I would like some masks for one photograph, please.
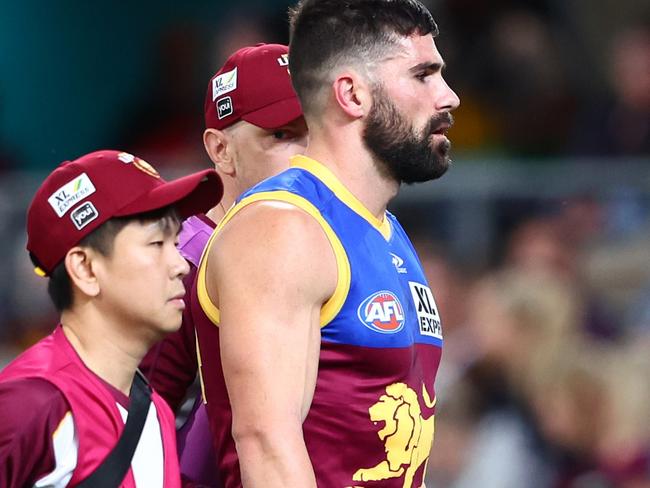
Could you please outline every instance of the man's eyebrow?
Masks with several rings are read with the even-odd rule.
[[[178,235],[182,230],[182,223],[171,217],[166,216],[151,223],[151,228],[161,232],[166,235]]]
[[[446,67],[445,63],[439,62],[423,62],[411,67],[409,71],[414,73],[419,72],[425,71],[430,72],[435,72],[442,71]]]

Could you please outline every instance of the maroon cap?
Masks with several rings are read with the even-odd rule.
[[[111,218],[138,214],[162,208],[174,204],[182,218],[209,210],[220,201],[223,191],[221,179],[214,170],[206,170],[186,176],[170,182],[163,180],[155,169],[145,161],[128,153],[110,150],[102,150],[85,155],[75,160],[62,162],[45,180],[35,194],[27,213],[28,250],[38,262],[36,273],[46,276],[63,260],[68,250],[78,244],[80,240]]]
[[[303,115],[299,101],[291,83],[288,67],[288,49],[286,45],[272,44],[258,44],[252,47],[243,47],[230,56],[221,69],[213,76],[208,85],[204,107],[206,127],[222,130],[240,120],[244,120],[254,125],[267,129],[280,127]]]

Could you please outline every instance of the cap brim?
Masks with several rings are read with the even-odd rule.
[[[301,105],[296,97],[292,97],[268,105],[255,111],[242,115],[241,119],[252,124],[265,129],[271,129],[284,126],[303,115]]]
[[[146,195],[122,208],[115,216],[127,216],[147,212],[174,205],[182,218],[205,212],[213,207],[221,200],[223,193],[223,184],[217,173],[213,170],[204,170],[163,184],[155,188]]]

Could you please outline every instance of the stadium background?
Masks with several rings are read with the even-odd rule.
[[[441,311],[447,346],[438,382],[439,410],[428,487],[650,487],[650,219],[650,7],[636,0],[436,0],[428,3],[442,30],[438,44],[447,63],[446,78],[462,99],[451,134],[455,165],[442,180],[404,189],[391,207],[413,234]],[[0,278],[0,365],[48,331],[56,320],[42,281],[32,274],[25,250],[24,211],[40,180],[61,161],[98,148],[120,148],[140,155],[170,177],[209,165],[201,144],[203,95],[209,77],[234,48],[256,42],[287,42],[286,2],[279,0],[103,3],[66,1],[2,1],[0,7],[0,249],[5,257]]]

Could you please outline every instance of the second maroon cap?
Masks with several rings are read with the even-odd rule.
[[[111,218],[145,213],[174,204],[182,218],[208,210],[220,201],[223,191],[222,181],[214,170],[206,170],[186,176],[170,182],[165,181],[152,166],[140,158],[128,153],[109,150],[103,150],[87,154],[75,160],[63,162],[46,178],[37,191],[30,205],[27,216],[28,250],[37,261],[39,274],[47,275],[62,261],[68,251],[94,230]]]
[[[204,110],[206,127],[222,130],[240,120],[244,120],[259,127],[271,129],[283,126],[302,115],[302,111],[299,101],[291,83],[288,67],[288,46],[277,44],[259,44],[254,46],[241,48],[230,56],[223,66],[211,79],[207,88]]]

